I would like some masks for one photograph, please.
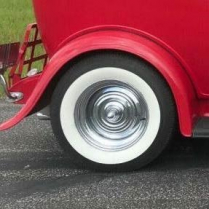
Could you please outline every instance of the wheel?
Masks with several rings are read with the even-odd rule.
[[[59,82],[52,97],[51,108],[51,121],[54,132],[63,150],[70,156],[70,160],[79,167],[82,167],[105,171],[122,171],[135,170],[147,164],[157,157],[167,145],[175,128],[176,120],[176,111],[172,95],[167,84],[154,67],[142,60],[133,56],[117,52],[102,52],[85,57],[71,67],[64,75]]]

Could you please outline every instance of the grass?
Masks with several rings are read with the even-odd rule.
[[[25,28],[27,24],[35,21],[34,19],[31,0],[0,0],[0,44],[11,42],[19,41],[22,39],[24,32]]]
[[[0,0],[0,44],[21,41],[23,37],[25,29],[28,23],[31,23],[35,21],[32,8],[32,1],[30,0]],[[0,96],[2,96],[2,91],[0,88]]]

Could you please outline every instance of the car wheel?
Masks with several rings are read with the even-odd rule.
[[[167,84],[155,68],[143,60],[130,55],[117,52],[104,52],[84,57],[67,71],[59,82],[52,98],[51,109],[51,118],[53,130],[61,146],[69,155],[69,159],[79,167],[82,167],[106,171],[112,171],[116,170],[120,171],[135,170],[149,163],[159,155],[168,143],[176,126],[176,112],[172,94]]]

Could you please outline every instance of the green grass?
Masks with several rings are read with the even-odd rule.
[[[0,44],[19,41],[22,39],[24,32],[25,28],[27,24],[35,21],[33,13],[31,0],[0,0]]]
[[[30,0],[0,0],[0,44],[8,43],[13,42],[22,41],[25,29],[28,23],[31,23],[35,21],[32,8],[32,1]],[[2,92],[0,88],[0,97],[2,94]]]

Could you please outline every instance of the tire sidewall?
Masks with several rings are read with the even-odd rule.
[[[168,142],[171,137],[174,128],[175,120],[175,109],[172,96],[170,90],[167,86],[167,84],[161,76],[157,72],[152,66],[142,60],[134,58],[136,57],[123,55],[119,53],[109,54],[97,54],[94,56],[86,58],[72,66],[61,79],[53,95],[51,108],[52,126],[55,133],[61,146],[72,158],[74,163],[81,166],[95,169],[100,170],[115,170],[113,169],[122,170],[134,170],[147,164],[157,156],[164,149]],[[83,75],[96,69],[101,69],[110,67],[124,69],[138,76],[148,84],[151,88],[155,94],[160,108],[160,127],[153,142],[145,152],[140,154],[137,158],[130,160],[132,161],[117,164],[113,165],[106,165],[101,163],[97,163],[90,160],[84,157],[76,151],[70,144],[66,138],[62,128],[62,123],[60,119],[60,113],[62,105],[63,98],[65,97],[66,93],[72,84]]]

